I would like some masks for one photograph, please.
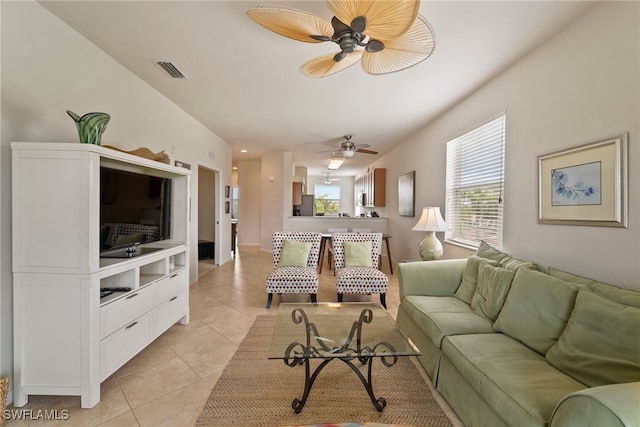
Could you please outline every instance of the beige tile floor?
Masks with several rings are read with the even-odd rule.
[[[308,301],[308,296],[300,295],[275,296],[270,310],[266,309],[265,280],[272,268],[271,253],[262,252],[256,247],[243,246],[234,260],[221,266],[214,266],[211,260],[199,262],[199,280],[190,287],[190,324],[184,325],[176,324],[101,384],[101,400],[93,409],[80,409],[80,397],[31,396],[29,404],[21,409],[48,410],[68,411],[69,419],[61,421],[48,421],[40,420],[22,421],[6,420],[4,426],[41,426],[58,425],[67,427],[76,426],[193,426],[213,387],[258,314],[275,314],[280,302]],[[335,301],[335,277],[325,263],[320,279],[318,301]],[[397,274],[390,276],[390,287],[387,297],[387,305],[392,317],[396,316],[399,303]],[[437,400],[447,413],[456,427],[463,426],[443,399],[434,391]],[[370,296],[344,295],[344,301],[378,300],[377,295]],[[383,269],[389,275],[388,264],[384,258]]]

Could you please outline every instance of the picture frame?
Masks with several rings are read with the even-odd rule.
[[[613,136],[538,156],[538,223],[543,224],[618,227],[628,227],[628,166],[627,162],[628,142],[628,133],[624,132]]]
[[[225,187],[225,198],[229,198],[230,196],[230,187],[231,186],[227,185]]]
[[[399,215],[402,216],[415,217],[415,171],[414,171],[398,176],[398,205]]]
[[[225,203],[225,214],[229,214],[230,212],[230,203],[231,202],[227,201]]]

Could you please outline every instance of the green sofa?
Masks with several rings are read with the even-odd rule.
[[[437,388],[467,427],[530,426],[628,426],[640,426],[640,292],[612,286],[550,267],[546,270],[535,263],[518,259],[491,247],[483,242],[478,251],[467,259],[404,263],[398,265],[401,304],[397,316],[398,327],[422,350],[420,361]]]

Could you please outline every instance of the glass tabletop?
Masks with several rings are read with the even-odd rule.
[[[396,326],[395,321],[379,303],[282,303],[279,307],[268,358],[273,359],[312,358],[340,358],[402,356],[421,355],[420,351],[412,344]]]

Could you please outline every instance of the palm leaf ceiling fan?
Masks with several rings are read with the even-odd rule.
[[[415,65],[428,58],[433,52],[435,45],[434,33],[427,20],[418,14],[420,0],[327,0],[328,7],[334,16],[330,23],[309,12],[278,6],[259,6],[248,9],[247,13],[255,22],[276,33],[295,40],[310,43],[333,42],[339,45],[340,51],[335,54],[322,55],[303,64],[300,71],[307,76],[315,78],[328,76],[340,71],[360,61],[364,71],[370,74],[384,74],[399,71]]]

